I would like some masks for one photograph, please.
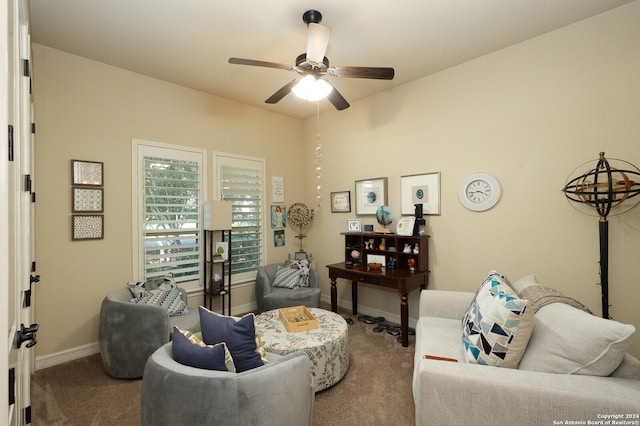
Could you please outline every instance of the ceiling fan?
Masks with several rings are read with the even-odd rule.
[[[351,106],[346,100],[325,77],[359,78],[393,80],[395,72],[393,68],[381,67],[329,66],[329,59],[325,56],[330,34],[330,28],[320,24],[322,17],[320,12],[313,10],[308,10],[303,15],[303,20],[308,26],[307,51],[296,58],[295,65],[290,65],[235,57],[229,58],[228,62],[232,64],[245,65],[282,69],[297,72],[300,77],[293,80],[278,90],[264,102],[274,104],[278,102],[291,91],[300,97],[310,100],[317,100],[327,97],[337,110],[343,110]]]

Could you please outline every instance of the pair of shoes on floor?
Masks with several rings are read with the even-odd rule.
[[[372,317],[368,315],[359,315],[358,320],[367,324],[374,324],[381,323],[385,321],[385,317]]]

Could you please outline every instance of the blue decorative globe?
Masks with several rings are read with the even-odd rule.
[[[384,227],[385,227],[392,223],[392,213],[389,207],[385,205],[383,205],[378,208],[376,212],[376,216],[378,223]]]

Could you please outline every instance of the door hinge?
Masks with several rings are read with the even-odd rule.
[[[36,133],[36,125],[35,123],[31,123],[31,133],[34,134]]]
[[[31,424],[32,420],[32,407],[30,406],[26,407],[25,407],[24,411],[25,417],[24,415],[25,423],[26,424]]]
[[[24,191],[27,192],[31,193],[32,186],[32,182],[31,178],[29,174],[26,174],[24,180]]]
[[[19,350],[23,343],[28,342],[25,348],[31,348],[37,344],[36,334],[39,328],[39,324],[31,324],[28,328],[23,324],[21,324],[20,328],[17,332],[16,348]]]
[[[40,275],[30,275],[30,285],[28,290],[25,290],[25,298],[24,307],[30,307],[31,305],[32,285],[33,283],[37,283],[40,282]]]
[[[10,161],[14,161],[14,152],[13,131],[13,125],[9,125],[8,128],[8,160]]]
[[[27,59],[23,59],[23,75],[26,77],[30,77],[30,61]]]
[[[33,192],[31,194],[31,202],[34,203],[36,202],[36,194],[37,193]]]
[[[15,368],[10,368],[9,371],[8,381],[9,383],[9,406],[15,404]]]
[[[32,261],[31,264],[31,272],[35,272],[37,270],[36,265],[36,261]]]

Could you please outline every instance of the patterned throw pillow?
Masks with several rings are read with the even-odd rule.
[[[462,338],[466,359],[472,363],[510,368],[517,368],[520,361],[525,351],[534,326],[534,318],[533,311],[527,307],[528,301],[517,297],[516,293],[505,283],[500,275],[494,271],[485,278],[464,317]]]
[[[256,331],[254,314],[248,314],[240,318],[231,316],[226,316],[218,314],[200,306],[199,310],[201,327],[203,339],[206,344],[213,345],[224,342],[227,346],[233,358],[237,373],[264,365],[266,358],[266,352],[260,343],[260,338]]]
[[[303,259],[301,260],[295,261],[283,267],[279,266],[276,272],[274,281],[272,285],[274,287],[293,289],[299,287],[309,287],[309,272],[310,264],[308,259]]]
[[[172,352],[175,361],[185,365],[197,368],[222,371],[236,372],[235,366],[231,355],[225,343],[220,343],[216,345],[207,345],[195,335],[188,331],[174,327],[172,335]]]
[[[188,314],[188,309],[186,304],[182,299],[180,291],[176,286],[170,290],[155,290],[150,292],[144,297],[138,300],[133,299],[132,302],[140,304],[144,304],[156,306],[161,306],[167,309],[170,316],[184,315]]]

